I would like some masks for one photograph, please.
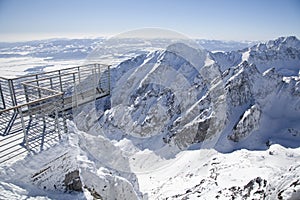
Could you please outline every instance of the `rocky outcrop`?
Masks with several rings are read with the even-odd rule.
[[[229,104],[233,105],[234,106],[241,106],[245,104],[249,104],[254,102],[255,97],[254,95],[255,89],[254,87],[255,83],[261,79],[261,75],[258,71],[255,65],[249,65],[248,62],[244,61],[244,62],[235,68],[234,71],[233,75],[226,81],[226,86],[227,96]]]
[[[245,138],[250,135],[253,131],[256,131],[259,127],[259,122],[261,115],[261,111],[258,105],[253,105],[252,107],[245,111],[245,112],[242,117],[236,125],[234,126],[232,134],[228,135],[228,139],[234,141],[234,142],[238,142],[244,138]]]
[[[163,133],[168,135],[172,134],[187,123],[179,124],[180,117],[204,95],[207,88],[199,71],[204,64],[207,56],[207,51],[199,51],[183,44],[169,46],[166,51],[157,51],[156,53],[148,54],[148,56],[141,65],[137,67],[128,74],[126,73],[115,83],[119,87],[114,87],[111,98],[112,108],[101,118],[104,126],[116,127],[124,133],[130,133],[132,136],[145,138],[154,136]],[[189,121],[197,116],[193,116],[187,120],[182,121]],[[124,62],[120,66],[126,67]]]
[[[62,155],[59,154],[55,156],[55,151],[54,153],[55,158],[46,163],[39,169],[34,172],[31,176],[31,182],[38,187],[45,190],[62,191],[82,191],[81,186],[80,178],[78,176],[74,176],[78,170],[75,165],[75,157],[71,153],[67,152]]]
[[[75,171],[70,172],[66,174],[65,173],[64,185],[65,185],[67,190],[70,191],[76,191],[80,192],[84,191],[82,189],[82,184],[79,173],[79,170],[75,170]]]

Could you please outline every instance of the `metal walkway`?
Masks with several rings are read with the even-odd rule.
[[[38,152],[48,148],[59,141],[61,135],[67,131],[66,120],[73,107],[77,107],[81,105],[101,98],[110,94],[110,66],[101,64],[91,64],[83,66],[75,67],[43,73],[28,75],[9,79],[0,77],[0,164],[13,158],[28,152]]]

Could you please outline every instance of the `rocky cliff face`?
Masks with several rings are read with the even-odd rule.
[[[282,137],[283,131],[291,127],[297,131],[300,127],[295,123],[287,123],[285,119],[292,118],[297,121],[300,116],[297,112],[300,106],[296,96],[299,94],[299,65],[300,61],[299,40],[293,36],[263,43],[237,52],[213,53],[203,50],[198,50],[181,43],[171,45],[165,50],[157,51],[142,55],[124,62],[112,70],[113,84],[112,96],[108,99],[98,102],[98,110],[104,109],[104,102],[110,101],[110,105],[100,117],[100,123],[105,129],[104,133],[109,137],[121,138],[127,135],[143,139],[156,139],[162,146],[167,143],[183,149],[188,148],[194,144],[201,144],[209,142],[214,146],[227,144],[225,152],[240,145],[229,141],[239,142],[241,140],[254,140],[248,135],[260,135],[263,144],[272,138]],[[277,132],[270,135],[270,132],[265,130],[271,117],[282,120],[281,112],[285,113],[284,122],[277,126]],[[282,70],[284,66],[294,75],[292,76]],[[289,105],[287,109],[290,112],[283,112],[285,103]],[[256,148],[254,143],[251,143],[250,148]]]
[[[258,105],[253,105],[252,107],[245,111],[242,117],[236,125],[234,126],[232,134],[228,135],[228,139],[233,141],[236,142],[237,142],[251,134],[252,132],[257,130],[259,126],[259,122],[261,115],[261,111]]]

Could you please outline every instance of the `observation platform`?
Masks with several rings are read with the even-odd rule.
[[[106,96],[110,95],[110,66],[101,64],[89,64],[87,65],[69,68],[47,72],[22,76],[13,78],[8,78],[0,77],[0,164],[4,162],[28,152],[32,152],[36,153],[48,148],[57,143],[60,139],[62,134],[67,132],[66,120],[70,115],[72,108],[79,106]]]

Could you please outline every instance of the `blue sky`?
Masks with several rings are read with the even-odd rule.
[[[146,27],[164,28],[176,31],[193,38],[236,40],[264,40],[276,38],[280,36],[293,35],[300,37],[300,0],[294,0],[180,0],[0,0],[0,41],[17,41],[35,39],[39,39],[47,37],[61,37],[104,36],[111,36],[123,32]]]

